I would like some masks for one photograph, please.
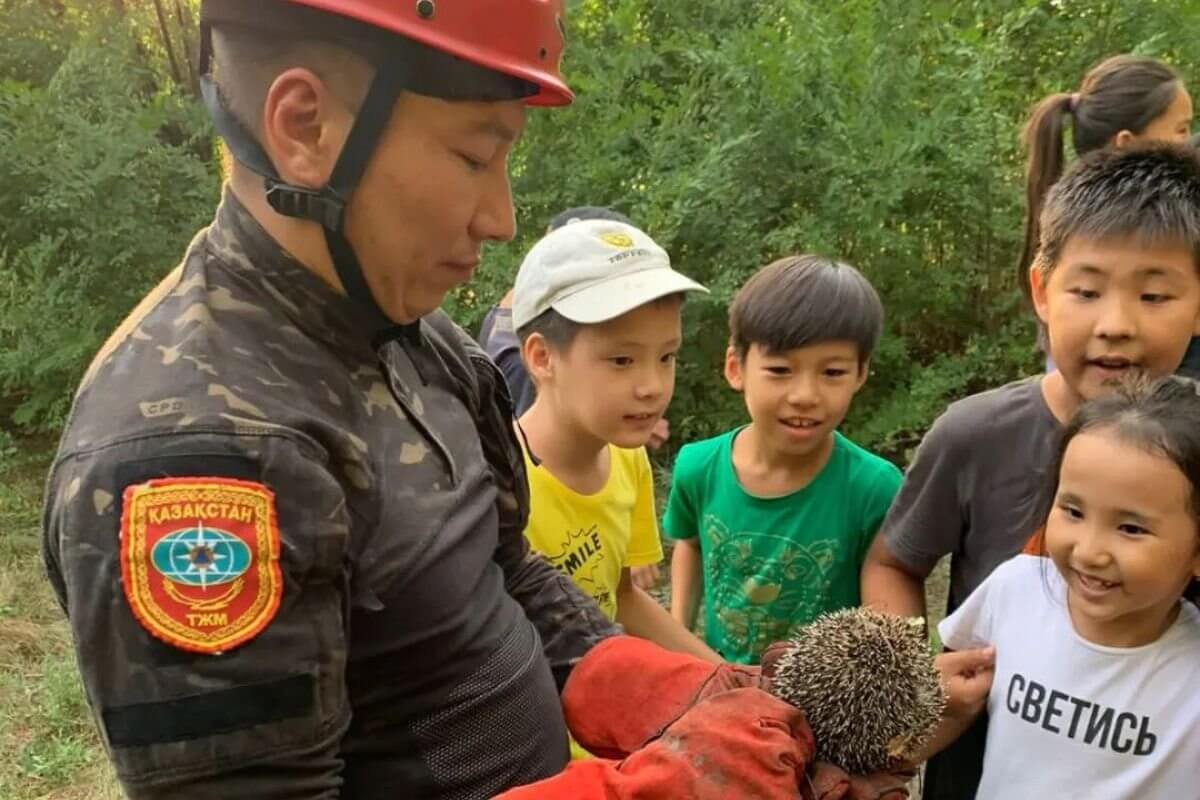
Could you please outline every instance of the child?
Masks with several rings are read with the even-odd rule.
[[[1025,241],[1018,264],[1018,280],[1028,300],[1030,296],[1029,271],[1037,252],[1039,239],[1039,218],[1046,193],[1062,174],[1064,162],[1063,134],[1065,120],[1070,120],[1074,152],[1081,156],[1107,146],[1121,147],[1157,140],[1183,143],[1189,137],[1193,116],[1193,102],[1179,74],[1168,66],[1152,58],[1129,55],[1118,55],[1105,60],[1089,71],[1076,92],[1050,94],[1035,106],[1022,132],[1022,142],[1027,152]],[[1045,348],[1044,331],[1039,329],[1040,343]],[[1048,359],[1047,369],[1054,366]]]
[[[681,306],[684,293],[707,290],[672,269],[666,252],[636,227],[611,220],[582,220],[551,231],[526,256],[515,282],[512,314],[527,369],[536,386],[536,399],[518,423],[524,435],[533,508],[526,532],[532,548],[546,557],[593,597],[608,616],[623,625],[628,633],[654,641],[663,647],[719,661],[719,657],[673,619],[655,600],[632,583],[630,568],[659,561],[663,557],[656,523],[652,473],[644,446],[673,396],[676,352],[681,340]]]
[[[988,705],[990,720],[979,798],[1038,797],[1172,798],[1196,796],[1196,765],[1200,763],[1200,699],[1192,689],[1200,679],[1200,582],[1200,385],[1188,379],[1168,376],[1150,385],[1134,386],[1082,406],[1064,432],[1050,468],[1043,557],[1020,555],[996,569],[939,628],[943,641],[952,649],[992,644],[997,654]],[[947,721],[944,737],[968,720]]]
[[[1035,500],[1045,483],[1058,430],[1083,401],[1109,393],[1117,380],[1131,373],[1163,376],[1177,369],[1191,338],[1200,328],[1200,159],[1195,149],[1160,144],[1094,152],[1076,162],[1047,196],[1041,219],[1041,247],[1031,272],[1032,294],[1039,319],[1047,325],[1050,353],[1059,367],[1050,373],[1009,384],[956,402],[933,424],[922,443],[863,569],[863,602],[909,617],[925,614],[924,580],[941,557],[953,553],[948,608],[953,612],[996,566],[1016,554],[1039,523]],[[969,798],[978,780],[986,723],[982,721],[926,768],[925,798]]]
[[[706,642],[730,661],[756,664],[764,648],[820,614],[859,605],[858,577],[864,556],[902,479],[896,466],[860,448],[836,431],[867,377],[869,361],[881,331],[883,314],[878,295],[855,268],[811,255],[780,259],[756,273],[737,294],[730,309],[731,340],[724,369],[731,388],[743,393],[751,424],[720,436],[683,447],[678,455],[664,523],[666,534],[677,541],[672,560],[672,615],[688,628],[694,623],[701,591],[705,601]]]
[[[480,327],[479,343],[503,373],[513,401],[515,415],[519,418],[532,406],[536,392],[521,357],[520,344],[512,319],[513,290],[510,289],[500,301],[487,312]],[[590,219],[612,220],[632,225],[632,221],[622,213],[611,208],[594,206],[568,208],[550,219],[546,234],[572,222]],[[656,587],[660,580],[660,565],[656,562],[634,567],[631,575],[636,586],[646,590]],[[669,423],[664,415],[656,424],[646,444],[648,450],[657,450],[669,439]]]

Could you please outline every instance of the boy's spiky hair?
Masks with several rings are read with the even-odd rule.
[[[1039,250],[1034,265],[1047,277],[1058,263],[1068,240],[1076,235],[1098,240],[1112,237],[1133,236],[1149,245],[1173,243],[1189,247],[1200,269],[1200,152],[1187,145],[1155,143],[1127,148],[1108,148],[1080,158],[1049,191],[1042,213]]]
[[[730,307],[729,320],[732,346],[738,357],[744,359],[751,346],[756,344],[771,353],[780,353],[828,341],[848,341],[856,343],[860,363],[865,363],[874,350],[882,331],[884,312],[878,295],[868,280],[852,266],[815,255],[799,255],[779,259],[756,272],[737,293]]]

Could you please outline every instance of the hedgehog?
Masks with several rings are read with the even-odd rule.
[[[929,740],[940,721],[947,699],[925,635],[923,620],[886,615],[860,607],[824,615],[803,628],[781,650],[771,680],[771,693],[803,711],[816,739],[818,759],[832,763],[854,774],[866,774],[898,767]]]

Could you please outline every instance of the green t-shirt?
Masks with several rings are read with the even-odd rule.
[[[664,533],[675,539],[699,538],[703,567],[706,642],[731,662],[756,663],[765,647],[822,614],[860,605],[859,575],[865,556],[901,483],[901,473],[893,464],[867,451],[837,433],[829,462],[806,487],[782,497],[764,498],[748,494],[739,483],[732,465],[732,444],[738,430],[683,447],[678,455],[663,524]]]

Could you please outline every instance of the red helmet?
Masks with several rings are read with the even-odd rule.
[[[563,0],[367,0],[285,0],[290,2],[350,18],[413,40],[481,66],[525,80],[539,87],[539,92],[526,100],[533,105],[555,106],[569,104],[575,97],[560,74],[560,61],[564,45]]]

